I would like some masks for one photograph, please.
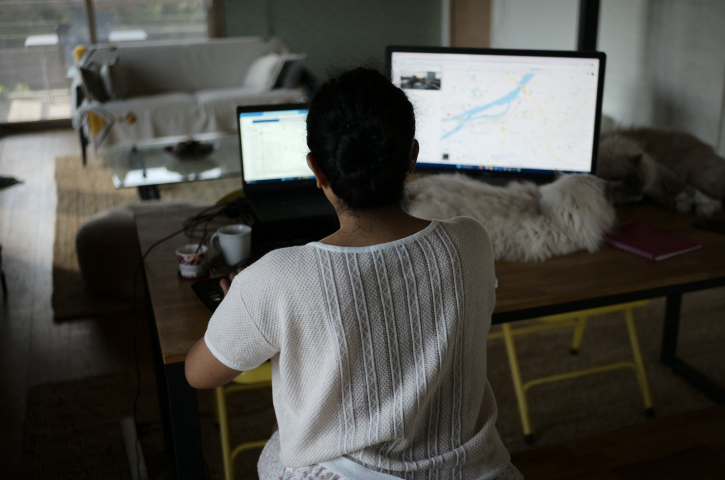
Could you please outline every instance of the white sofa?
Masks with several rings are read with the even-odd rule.
[[[190,135],[209,132],[236,132],[236,105],[291,103],[304,101],[304,88],[271,88],[274,81],[266,87],[250,86],[247,73],[256,60],[272,53],[283,55],[289,54],[288,46],[280,38],[246,37],[226,39],[118,44],[113,51],[104,53],[115,57],[120,68],[114,76],[115,87],[125,83],[123,99],[102,102],[86,99],[79,105],[75,105],[74,118],[77,127],[82,128],[95,145],[106,148],[121,143],[132,143],[140,140],[179,135]],[[90,109],[105,125],[104,135],[97,135],[98,123],[92,130],[87,113]],[[74,86],[82,85],[79,71]]]

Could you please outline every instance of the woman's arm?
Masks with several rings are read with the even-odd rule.
[[[185,362],[185,372],[187,380],[192,387],[198,389],[209,389],[225,385],[238,376],[241,372],[226,366],[213,355],[207,346],[203,337],[196,342],[187,355]]]
[[[241,372],[226,366],[213,355],[206,344],[202,336],[193,346],[187,355],[185,362],[185,374],[188,382],[193,388],[200,389],[209,389],[225,385],[238,376]],[[229,290],[231,280],[243,269],[239,269],[236,273],[231,274],[229,280],[223,279],[219,281],[225,297]]]

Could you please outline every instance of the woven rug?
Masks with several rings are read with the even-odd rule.
[[[135,390],[135,378],[128,374],[118,374],[73,381],[40,385],[30,390],[28,395],[23,448],[23,478],[37,480],[127,479],[131,478],[120,421],[132,415]],[[229,397],[229,418],[233,444],[269,438],[275,421],[270,388]],[[139,404],[137,430],[150,480],[168,479],[163,435],[153,381],[151,377],[144,380]],[[207,478],[224,479],[218,427],[214,418],[213,396],[211,391],[199,391],[200,422]],[[235,479],[257,478],[256,465],[260,450],[250,450],[239,455],[235,465]]]
[[[113,184],[111,170],[102,159],[90,160],[85,168],[79,156],[64,156],[55,159],[55,175],[57,190],[57,202],[55,222],[55,236],[53,252],[53,289],[52,302],[56,321],[77,318],[92,318],[127,314],[131,308],[130,303],[96,296],[87,291],[80,273],[75,248],[75,235],[82,225],[93,215],[115,206],[140,202],[136,188],[116,189]],[[238,177],[216,180],[164,185],[158,187],[161,198],[167,200],[191,200],[213,203],[225,194],[240,188],[241,182]]]
[[[40,479],[128,478],[128,468],[119,421],[131,413],[135,381],[130,375],[116,375],[38,386],[29,392],[24,439],[25,478]],[[531,420],[536,438],[534,448],[647,422],[635,376],[628,369],[532,387],[528,395]],[[572,328],[515,337],[523,380],[630,359],[631,355],[625,324],[620,314],[591,317],[587,325],[579,355],[569,355]],[[678,348],[679,355],[719,384],[725,386],[725,318],[725,288],[685,295],[683,306],[683,315]],[[657,417],[661,418],[714,406],[711,400],[658,362],[665,302],[660,299],[634,313]],[[499,407],[497,429],[510,452],[531,448],[524,442],[503,340],[488,341],[488,376]],[[268,437],[273,423],[270,392],[266,390],[247,395],[231,396],[232,430],[235,442]],[[151,479],[164,478],[163,439],[151,375],[145,368],[139,413],[140,436]],[[209,479],[223,478],[217,428],[214,423],[211,392],[199,393],[203,448]],[[249,451],[236,462],[237,478],[256,479],[256,463],[259,451]]]

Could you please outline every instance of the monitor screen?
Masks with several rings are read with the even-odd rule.
[[[405,90],[416,111],[417,128],[416,137],[421,145],[417,167],[468,169],[531,174],[551,174],[555,172],[590,173],[594,167],[596,153],[604,62],[604,54],[593,52],[587,57],[577,52],[509,51],[437,48],[429,50],[406,47],[388,47],[388,63],[393,83]]]
[[[306,118],[308,110],[304,109],[290,110],[239,112],[238,116],[241,147],[244,184],[249,184],[309,179],[314,178],[305,160],[308,150],[306,140]]]

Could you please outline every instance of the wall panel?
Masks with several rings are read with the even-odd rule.
[[[295,52],[304,52],[308,54],[308,66],[319,79],[323,78],[328,67],[350,65],[372,59],[383,63],[385,46],[391,44],[420,45],[441,45],[441,0],[367,0],[363,1],[341,0],[225,0],[224,7],[226,36],[262,35],[275,34],[289,42]]]

